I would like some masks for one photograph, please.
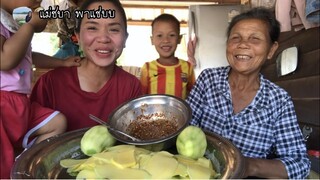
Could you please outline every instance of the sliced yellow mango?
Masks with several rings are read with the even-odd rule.
[[[120,168],[112,164],[107,164],[103,165],[99,165],[95,167],[95,172],[99,177],[111,179],[148,179],[151,177],[149,173],[144,170],[139,169],[127,168]]]
[[[197,161],[191,158],[181,155],[177,154],[178,155],[174,155],[174,158],[176,158],[178,162],[183,164],[186,165],[193,164],[197,162]]]
[[[192,179],[210,179],[211,175],[211,169],[204,167],[198,164],[189,164],[187,170],[188,174],[191,180]]]
[[[60,161],[60,165],[65,168],[68,168],[81,165],[82,164],[86,161],[88,160],[86,159],[64,159]]]
[[[81,180],[86,179],[101,179],[99,176],[98,178],[94,170],[92,169],[83,169],[85,170],[81,170],[78,174],[76,178],[78,180],[83,179]]]
[[[139,168],[141,169],[145,169],[148,164],[148,163],[152,156],[150,155],[152,154],[139,154],[137,159],[139,163],[137,164],[139,164]]]
[[[176,159],[169,155],[169,153],[168,153],[161,152],[153,154],[153,155],[146,165],[145,170],[149,172],[151,174],[152,178],[163,179],[171,178],[173,176],[176,169],[178,165],[178,163]]]
[[[141,154],[149,154],[152,152],[148,150],[143,148],[136,147],[135,150],[135,155],[137,156]]]
[[[123,144],[121,145],[114,146],[107,148],[106,147],[106,151],[112,151],[119,152],[126,151],[130,149],[135,149],[137,148],[133,145],[129,145]]]
[[[132,166],[136,165],[135,152],[135,150],[133,149],[128,149],[128,150],[120,152],[116,154],[113,157],[111,161],[113,164],[120,168],[132,167]]]
[[[106,151],[107,152],[98,153],[91,156],[93,157],[89,158],[91,161],[95,161],[100,162],[99,164],[107,163],[111,163],[112,158],[119,153],[115,152],[112,152]]]
[[[202,158],[198,158],[197,163],[198,164],[202,166],[207,168],[211,168],[212,169],[213,168],[212,164],[210,160],[204,157],[200,157]]]
[[[178,164],[173,176],[179,176],[184,178],[188,177],[187,168],[187,166],[183,164],[180,163]]]

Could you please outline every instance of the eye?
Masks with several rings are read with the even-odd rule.
[[[156,35],[157,38],[162,38],[164,36],[161,34]]]
[[[230,36],[228,39],[229,42],[233,42],[234,43],[242,41],[241,40],[240,36]]]
[[[108,30],[112,33],[117,33],[121,31],[121,29],[117,28],[111,28]]]
[[[97,28],[93,26],[89,26],[85,29],[90,30],[97,30]]]
[[[253,36],[249,38],[249,41],[252,43],[257,43],[261,42],[261,39],[259,37]]]

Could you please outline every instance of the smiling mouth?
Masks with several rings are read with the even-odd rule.
[[[162,46],[161,49],[165,51],[170,51],[171,49],[171,47],[169,46]]]
[[[111,53],[111,51],[105,50],[97,50],[97,52],[103,54],[107,54]]]
[[[236,55],[235,57],[239,60],[249,60],[252,58],[250,56],[244,55]]]

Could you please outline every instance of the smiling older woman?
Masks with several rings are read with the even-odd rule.
[[[228,28],[227,35],[228,36],[226,54],[229,66],[209,69],[203,71],[198,78],[196,83],[187,100],[193,111],[193,118],[191,124],[196,125],[202,128],[219,134],[231,140],[241,151],[245,157],[246,167],[246,171],[243,177],[280,178],[285,178],[302,179],[308,176],[310,169],[310,162],[307,156],[306,149],[301,131],[298,125],[293,103],[287,92],[268,80],[264,78],[260,71],[261,67],[267,60],[271,59],[278,46],[278,39],[280,32],[280,26],[271,11],[263,8],[256,8],[234,17]]]

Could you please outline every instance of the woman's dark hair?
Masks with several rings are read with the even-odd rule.
[[[256,7],[258,8],[254,8],[246,12],[240,14],[234,17],[228,27],[227,32],[227,36],[228,38],[230,34],[233,27],[239,22],[243,20],[252,19],[257,19],[262,21],[265,22],[268,28],[269,36],[271,40],[271,42],[274,42],[278,40],[280,33],[280,23],[276,20],[274,12],[269,9],[268,9],[261,7]]]
[[[92,4],[96,2],[109,2],[113,4],[116,8],[116,11],[119,11],[120,15],[121,13],[122,19],[123,20],[125,27],[125,31],[127,35],[127,20],[125,11],[120,1],[118,0],[85,0],[81,5],[79,9],[80,10],[88,10],[87,8]],[[82,18],[78,18],[77,20],[76,18],[76,25],[75,32],[79,33],[80,32],[80,28],[82,20]]]
[[[153,28],[155,23],[161,21],[168,22],[172,22],[176,27],[177,30],[178,28],[178,34],[180,34],[180,23],[178,19],[174,16],[170,14],[164,14],[166,13],[162,14],[158,16],[153,20],[151,24],[153,30]]]

